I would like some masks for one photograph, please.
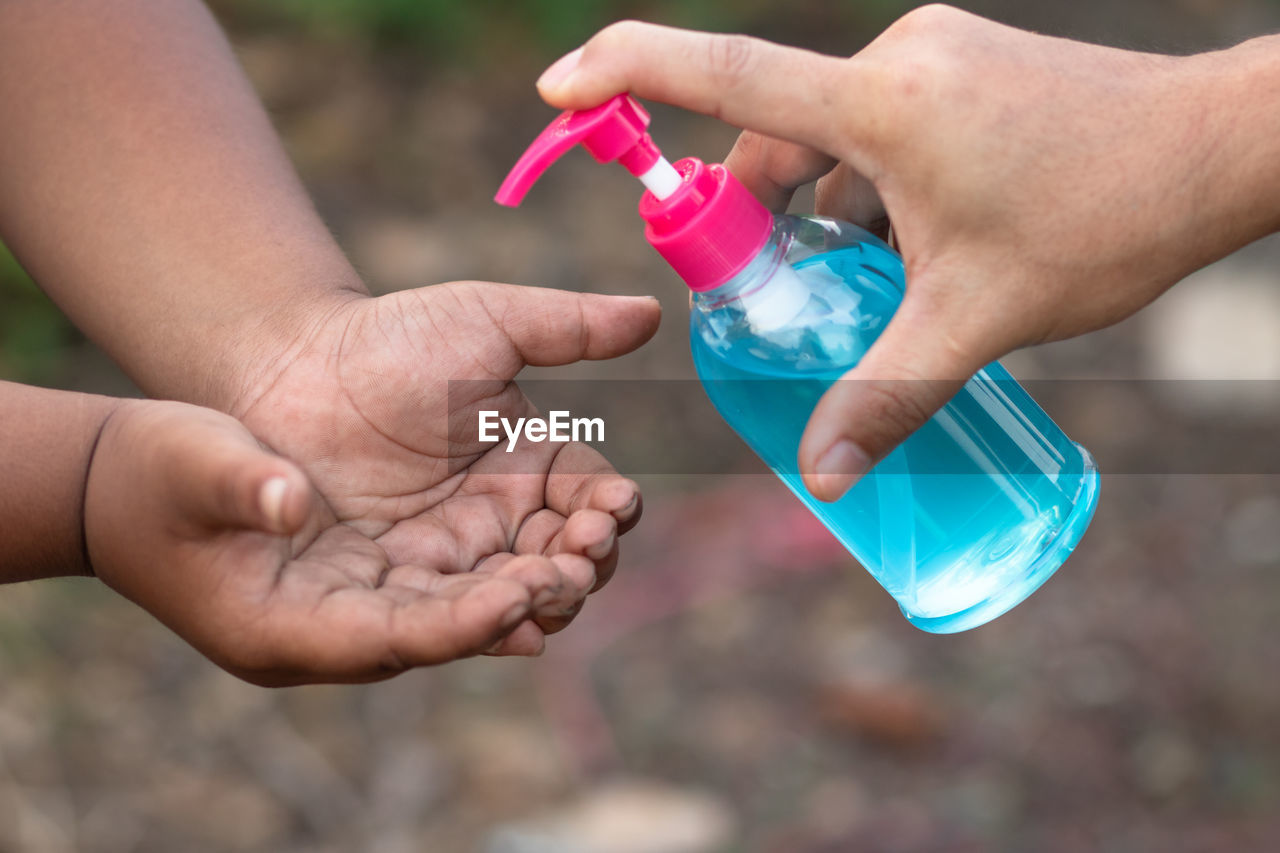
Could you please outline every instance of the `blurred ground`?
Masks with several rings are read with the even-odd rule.
[[[620,575],[538,662],[483,659],[405,676],[384,685],[262,691],[223,675],[140,611],[87,580],[6,587],[0,606],[0,851],[452,851],[601,853],[735,851],[1262,851],[1280,849],[1280,571],[1280,481],[1275,476],[1108,474],[1095,524],[1072,560],[1041,592],[988,627],[945,638],[910,628],[887,597],[769,476],[643,478],[649,512],[626,542]],[[326,218],[375,288],[385,290],[463,277],[661,296],[668,316],[657,340],[629,358],[535,376],[690,378],[682,289],[642,242],[633,207],[638,192],[626,175],[574,156],[515,213],[490,202],[504,171],[551,115],[531,89],[538,70],[599,24],[624,15],[745,31],[829,51],[852,52],[905,8],[905,3],[629,3],[437,4],[221,0],[216,4]],[[1273,238],[1194,276],[1145,314],[1101,334],[1013,355],[1008,363],[1022,378],[1280,378],[1280,244]],[[970,7],[1007,22],[1127,46],[1189,52],[1277,28],[1280,5],[1262,0],[1186,0],[1026,4],[991,0]],[[127,394],[131,386],[0,264],[0,373],[63,386]],[[1215,423],[1275,417],[1268,408],[1207,383],[1179,396],[1182,418],[1166,430],[1213,439]],[[1133,401],[1110,385],[1050,409],[1071,430],[1124,433],[1139,418]],[[706,120],[655,108],[654,134],[668,154],[722,158],[735,133]],[[1135,471],[1121,455],[1103,470]]]

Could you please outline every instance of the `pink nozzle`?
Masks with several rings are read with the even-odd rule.
[[[601,163],[616,160],[653,190],[643,195],[638,211],[646,223],[645,236],[694,291],[705,291],[723,284],[747,266],[767,242],[772,229],[772,215],[720,164],[708,166],[693,157],[678,162],[674,173],[646,131],[650,120],[646,111],[628,95],[619,95],[590,110],[564,112],[539,135],[504,181],[494,200],[506,206],[517,206],[544,171],[579,142]]]
[[[641,175],[657,162],[661,154],[646,132],[650,119],[648,113],[633,99],[626,95],[619,95],[590,110],[564,112],[537,137],[507,176],[495,197],[496,202],[505,206],[517,206],[540,176],[561,156],[580,142],[601,164],[617,160],[634,175]]]

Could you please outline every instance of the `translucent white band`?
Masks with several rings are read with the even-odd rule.
[[[810,296],[809,288],[790,265],[784,262],[779,264],[770,280],[752,291],[739,296],[749,323],[758,332],[769,332],[785,326],[797,317],[807,304]]]

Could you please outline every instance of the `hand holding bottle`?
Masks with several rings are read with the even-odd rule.
[[[818,178],[818,212],[873,227],[888,217],[900,242],[907,269],[907,296],[888,327],[858,366],[828,392],[815,410],[800,449],[800,467],[813,494],[831,501],[933,414],[977,369],[1019,346],[1077,335],[1111,324],[1137,311],[1185,275],[1280,226],[1280,114],[1266,85],[1280,70],[1266,39],[1221,52],[1183,58],[1141,54],[1030,34],[943,6],[913,10],[852,59],[839,59],[741,37],[709,35],[628,22],[606,29],[548,70],[538,85],[547,102],[562,108],[587,108],[622,90],[717,116],[746,129],[726,165],[773,210],[784,209],[794,188]]]

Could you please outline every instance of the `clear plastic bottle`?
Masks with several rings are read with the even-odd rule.
[[[899,603],[906,618],[924,630],[945,634],[981,625],[1012,607],[1040,586],[1068,556],[1088,525],[1096,505],[1099,477],[1089,453],[1068,438],[997,362],[980,372],[936,415],[835,503],[820,502],[807,492],[798,474],[796,459],[803,430],[821,394],[858,362],[883,329],[901,301],[904,285],[902,261],[891,248],[859,227],[829,219],[778,216],[768,245],[748,267],[720,287],[691,294],[691,343],[695,365],[711,401],[732,427]]]
[[[891,594],[914,625],[941,634],[976,627],[1007,611],[1040,586],[1070,554],[1092,519],[1100,480],[1090,455],[1066,436],[998,363],[981,370],[939,412],[835,503],[820,502],[806,491],[797,472],[797,451],[806,424],[820,396],[860,360],[896,311],[906,288],[901,258],[882,241],[854,225],[816,217],[773,217],[720,165],[688,158],[669,165],[647,134],[648,116],[630,97],[620,96],[594,109],[565,112],[545,130],[516,165],[496,196],[499,203],[516,205],[539,176],[566,151],[581,143],[600,162],[618,161],[649,188],[638,205],[647,238],[691,288],[691,342],[695,365],[711,400],[728,423]]]

